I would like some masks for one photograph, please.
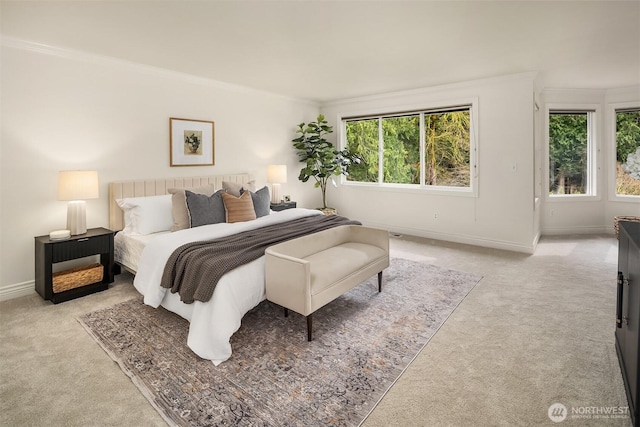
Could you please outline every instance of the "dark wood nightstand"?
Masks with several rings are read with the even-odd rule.
[[[35,290],[46,300],[51,300],[54,304],[108,289],[108,284],[114,282],[114,232],[104,228],[91,228],[86,233],[63,240],[51,240],[48,235],[35,237]],[[102,280],[94,283],[90,283],[60,292],[54,292],[52,266],[56,263],[87,257],[93,255],[100,255],[100,263],[103,268]]]
[[[284,202],[282,203],[276,203],[278,204],[271,203],[270,205],[270,209],[274,211],[282,211],[288,209],[296,208],[296,202]]]

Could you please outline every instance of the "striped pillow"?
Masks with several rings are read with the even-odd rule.
[[[245,191],[239,198],[225,192],[221,193],[222,196],[226,214],[226,221],[229,223],[247,221],[256,219],[256,215],[251,195],[249,191]]]

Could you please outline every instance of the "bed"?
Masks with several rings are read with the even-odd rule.
[[[254,178],[250,174],[112,182],[109,186],[110,229],[118,232],[115,237],[115,259],[118,264],[135,274],[134,286],[143,295],[145,304],[156,308],[160,306],[190,321],[187,345],[200,357],[210,360],[216,365],[228,359],[232,353],[230,338],[240,326],[242,316],[265,299],[264,270],[264,256],[229,272],[220,279],[210,300],[206,302],[195,301],[192,305],[181,302],[180,295],[160,286],[165,263],[175,249],[188,242],[218,238],[247,230],[251,230],[300,218],[321,215],[320,211],[300,208],[268,213],[253,220],[230,223],[219,223],[174,230],[176,213],[167,214],[167,210],[175,207],[168,199],[176,196],[176,189],[188,189],[209,188],[210,192],[216,191],[226,186],[241,188],[252,188]]]

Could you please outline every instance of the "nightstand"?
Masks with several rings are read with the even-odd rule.
[[[50,300],[55,304],[96,292],[108,289],[108,284],[114,281],[113,267],[114,263],[114,232],[104,228],[91,228],[86,233],[63,240],[51,240],[48,235],[35,237],[35,288],[38,294],[46,300]],[[55,292],[53,284],[53,264],[86,257],[99,254],[102,267],[102,279],[93,283],[82,284],[63,291]]]
[[[283,202],[281,203],[276,203],[278,204],[272,203],[270,205],[270,209],[274,211],[282,211],[288,209],[296,208],[296,202]]]

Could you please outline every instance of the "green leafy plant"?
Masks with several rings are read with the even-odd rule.
[[[316,181],[314,186],[321,188],[323,209],[327,209],[326,198],[326,191],[328,182],[333,176],[348,175],[347,169],[350,164],[360,162],[359,157],[347,149],[337,150],[334,145],[325,139],[326,135],[334,132],[332,128],[321,113],[315,122],[299,123],[297,133],[301,135],[292,140],[300,161],[305,164],[298,177],[302,182],[306,182],[313,177]]]

